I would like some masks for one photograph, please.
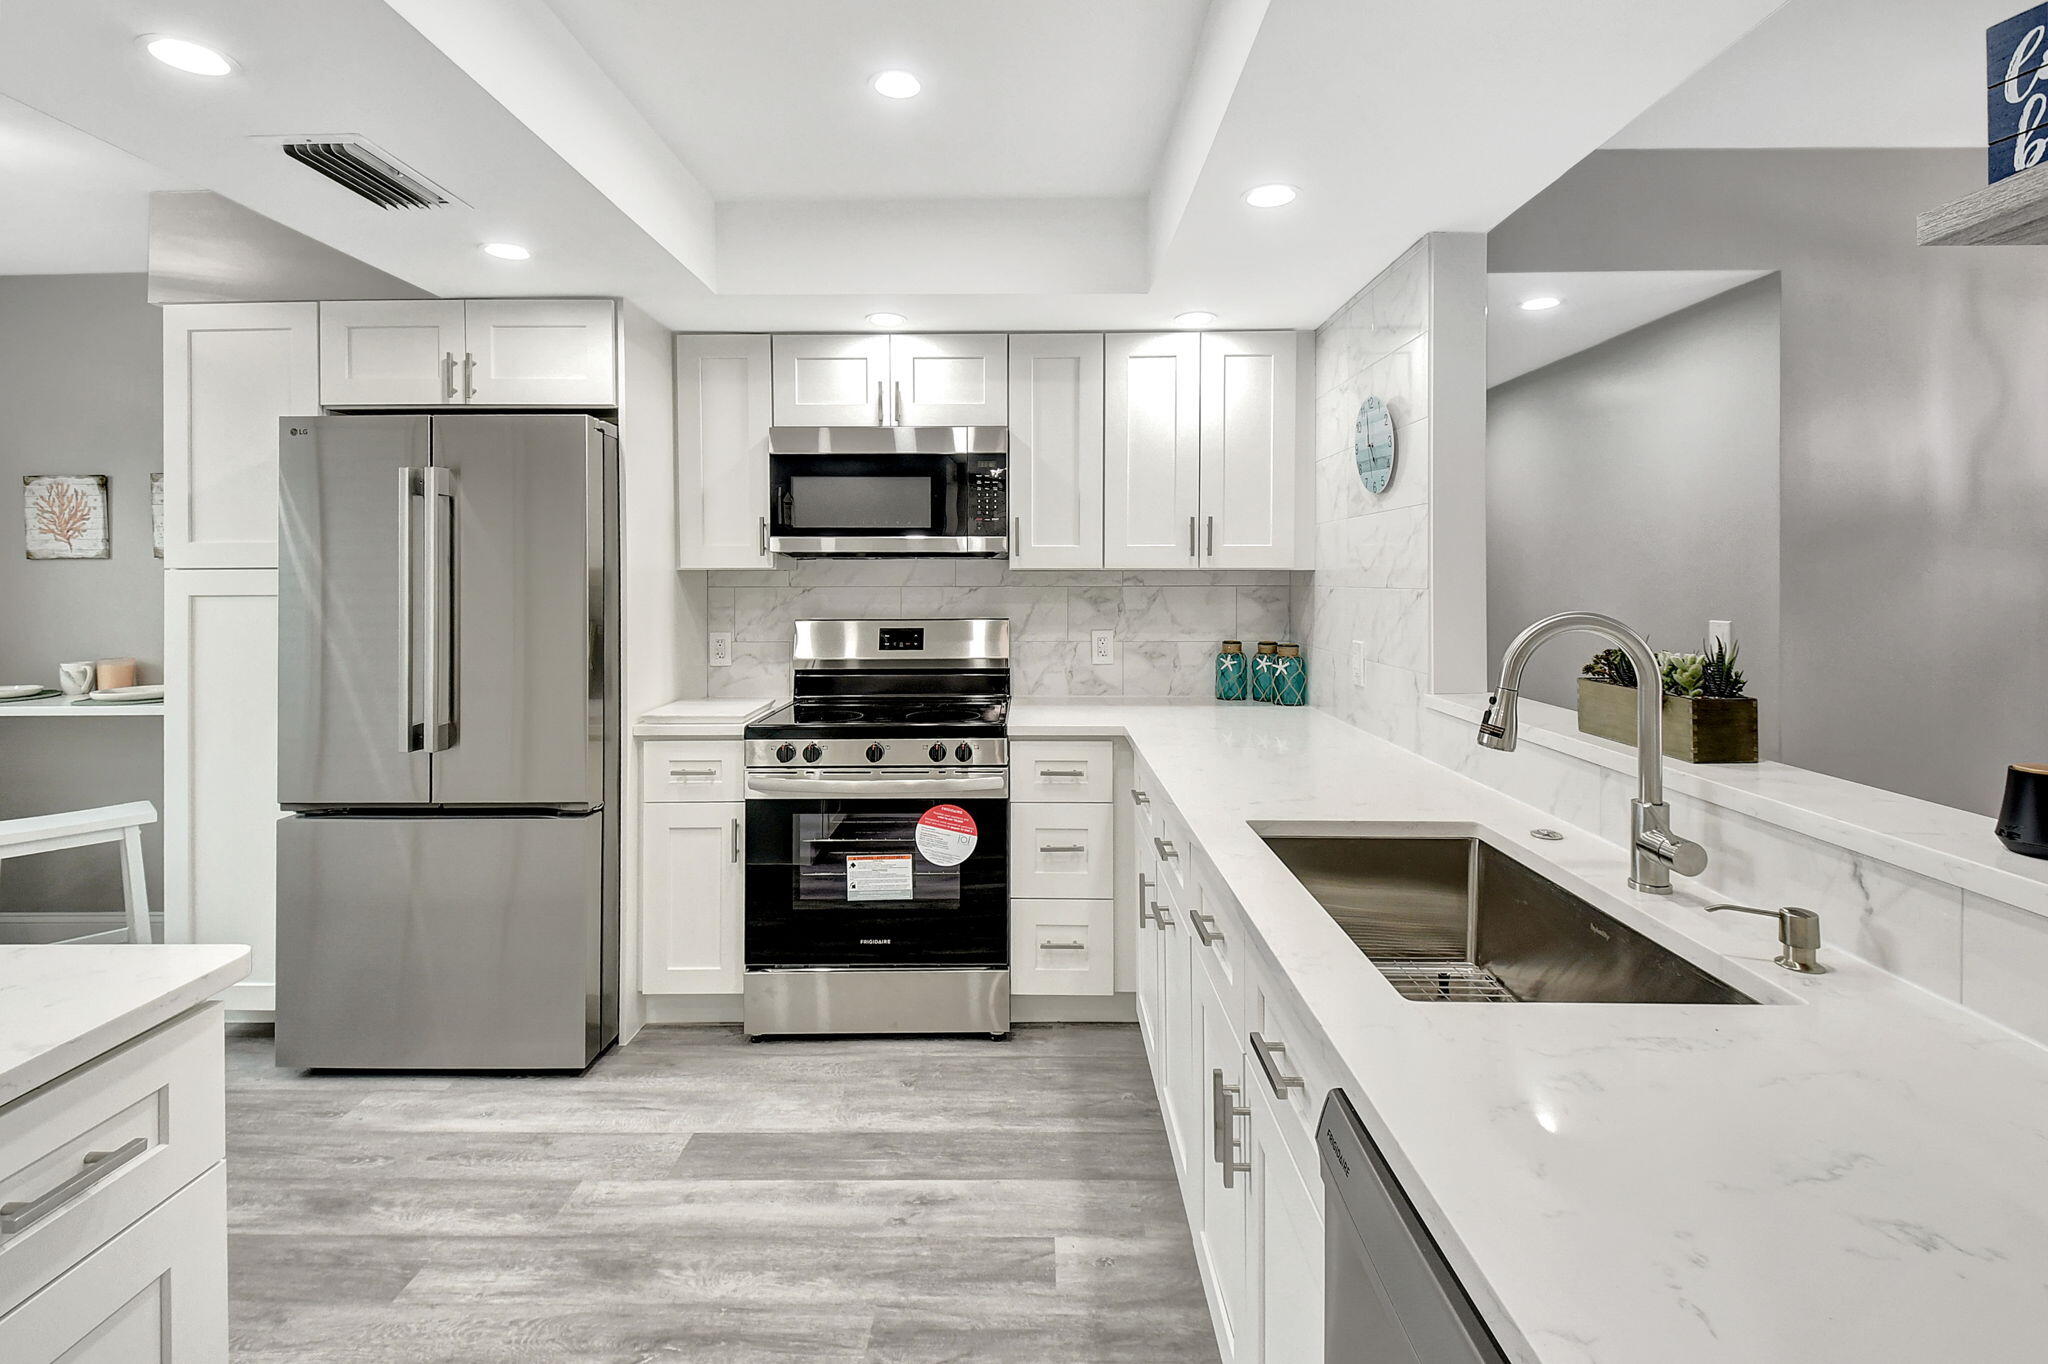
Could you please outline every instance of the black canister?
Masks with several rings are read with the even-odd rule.
[[[2009,766],[2004,796],[1995,833],[2010,851],[2030,857],[2048,858],[2048,764],[2018,764]]]

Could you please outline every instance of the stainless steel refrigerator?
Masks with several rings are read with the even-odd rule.
[[[584,1068],[618,1036],[617,431],[588,415],[403,415],[289,417],[281,424],[279,622],[279,824],[276,1062],[302,1068],[532,1070]]]

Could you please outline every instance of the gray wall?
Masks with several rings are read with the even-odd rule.
[[[139,274],[0,277],[0,488],[10,500],[0,527],[0,682],[54,683],[59,662],[130,655],[141,660],[144,680],[161,681],[163,648],[162,561],[152,555],[148,476],[162,467],[160,312],[146,301],[147,277]],[[0,707],[0,819],[138,799],[162,803],[162,721],[148,717],[7,718]],[[105,560],[27,561],[19,491],[23,474],[100,472],[109,476],[112,557]],[[0,910],[118,911],[120,892],[115,853],[96,847],[11,862],[0,870]],[[160,841],[154,828],[145,836],[152,904],[161,910]]]
[[[2048,675],[2048,552],[2042,522],[2048,503],[2048,270],[2041,252],[2022,248],[1916,248],[1913,216],[1982,186],[1982,152],[1963,150],[1598,151],[1498,227],[1488,239],[1492,270],[1767,268],[1781,271],[1782,376],[1780,757],[1788,763],[1982,813],[1995,809],[2006,763],[2048,758],[2040,680]]]
[[[1778,715],[1779,551],[1779,287],[1767,276],[1498,386],[1489,392],[1487,445],[1488,657],[1499,658],[1514,635],[1534,619],[1564,610],[1591,609],[1614,615],[1643,631],[1660,650],[1697,649],[1711,618],[1733,621],[1751,694],[1759,699],[1763,756],[1774,756]],[[1575,704],[1575,675],[1599,643],[1575,637],[1537,653],[1525,678],[1525,695],[1568,708]]]

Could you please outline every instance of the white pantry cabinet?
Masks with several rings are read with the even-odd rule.
[[[773,391],[770,338],[763,335],[680,335],[675,338],[676,442],[679,569],[741,569],[770,567],[774,560],[767,550],[769,481],[768,434],[772,421]]]
[[[223,996],[230,1008],[268,1012],[275,1007],[277,763],[277,575],[275,570],[177,570],[165,574],[164,882],[165,939],[174,942],[246,944],[251,948],[250,974]]]
[[[327,407],[428,407],[449,406],[601,408],[617,405],[617,310],[610,298],[332,301],[321,305],[320,401]]]
[[[1145,335],[1115,334],[1105,337],[1105,568],[1197,568],[1200,503],[1200,382],[1198,333],[1181,332]]]
[[[320,401],[319,314],[315,303],[174,304],[164,308],[164,552],[168,569],[275,568],[277,561],[277,455],[280,417],[316,413]]]
[[[772,338],[774,424],[787,426],[1004,425],[1008,422],[1008,337],[1000,334],[919,335],[882,333],[843,335],[778,335]]]
[[[648,994],[738,994],[742,988],[742,959],[745,806],[742,801],[678,800],[643,803],[640,826],[641,964],[639,987]]]
[[[1010,444],[1008,482],[1012,527],[1008,562],[1017,569],[1099,568],[1103,566],[1104,420],[1104,338],[1099,334],[1047,335],[1013,335],[1009,340]]]
[[[1300,515],[1297,491],[1302,474],[1297,441],[1296,335],[1290,332],[1204,333],[1201,343],[1202,399],[1200,473],[1200,499],[1203,522],[1202,566],[1206,568],[1269,568],[1294,566]]]

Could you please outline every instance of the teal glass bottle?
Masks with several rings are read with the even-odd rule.
[[[1249,698],[1256,702],[1271,703],[1274,699],[1275,665],[1277,661],[1277,644],[1273,641],[1259,641],[1257,651],[1251,661],[1249,675]]]
[[[1215,659],[1215,677],[1214,694],[1216,699],[1230,701],[1245,700],[1248,692],[1248,661],[1242,651],[1241,640],[1224,640]]]
[[[1283,643],[1278,646],[1275,667],[1274,702],[1284,706],[1305,706],[1308,701],[1308,686],[1305,664],[1297,644]]]

